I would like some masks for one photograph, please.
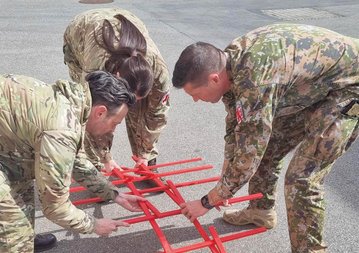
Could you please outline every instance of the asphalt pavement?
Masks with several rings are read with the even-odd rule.
[[[131,11],[144,22],[167,63],[171,72],[180,52],[188,45],[197,41],[207,41],[223,49],[233,39],[257,27],[278,22],[303,23],[325,27],[349,36],[359,37],[359,3],[354,0],[326,0],[316,1],[308,0],[288,1],[272,0],[182,1],[160,0],[143,1],[135,0],[116,1],[106,4],[84,4],[74,0],[0,0],[0,72],[28,75],[49,83],[59,79],[69,79],[67,68],[63,63],[62,44],[62,35],[69,22],[76,14],[89,9],[115,6]],[[222,104],[194,103],[183,91],[171,88],[171,108],[168,124],[160,138],[158,163],[162,163],[201,156],[204,160],[198,164],[210,164],[214,166],[213,170],[167,177],[176,183],[219,175],[223,157],[224,140],[223,142],[225,110]],[[325,184],[327,205],[325,231],[324,235],[328,245],[328,252],[359,252],[358,220],[359,196],[357,192],[359,171],[359,143],[357,140],[348,152],[337,161]],[[39,205],[36,207],[36,233],[54,233],[58,239],[57,247],[47,252],[98,252],[151,253],[162,249],[160,244],[149,223],[134,224],[129,228],[122,228],[107,238],[100,238],[95,235],[82,235],[64,229],[44,218]],[[225,243],[226,250],[231,253],[244,252],[282,253],[290,251],[283,191],[284,170],[280,179],[277,207],[279,218],[278,227],[265,233]],[[180,247],[201,241],[201,237],[190,222],[181,215],[157,221],[173,247]],[[125,128],[122,124],[116,132],[113,150],[114,157],[120,165],[133,166]],[[135,216],[114,204],[97,204],[81,206],[86,211],[100,217],[128,219]],[[206,216],[199,218],[200,222],[205,228],[214,225],[221,236],[250,228],[232,226],[224,223],[221,218],[222,213],[212,209]],[[182,188],[179,190],[186,200],[198,199],[205,194],[213,187],[213,183]],[[177,208],[165,194],[146,196],[150,201],[163,211]],[[246,186],[236,196],[246,195]],[[210,252],[207,248],[194,252]],[[234,207],[243,208],[247,204],[241,204]],[[70,196],[75,199],[84,196]]]

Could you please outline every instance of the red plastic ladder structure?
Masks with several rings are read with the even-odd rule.
[[[164,191],[178,206],[185,201],[179,192],[177,188],[217,181],[220,177],[215,177],[178,183],[174,184],[171,180],[167,180],[165,185],[158,177],[164,177],[203,170],[212,169],[213,165],[204,165],[192,167],[160,173],[152,173],[153,169],[166,167],[201,161],[203,158],[192,158],[194,159],[183,160],[149,166],[142,165],[136,168],[130,168],[122,167],[123,170],[115,169],[110,173],[103,172],[105,176],[109,176],[116,179],[111,182],[115,185],[126,185],[130,191],[128,193],[143,197],[143,194],[161,191]],[[193,223],[204,241],[177,248],[172,247],[168,241],[165,235],[155,220],[181,214],[181,209],[162,212],[158,210],[155,206],[148,201],[144,202],[140,202],[144,215],[122,221],[132,224],[146,221],[150,222],[151,226],[158,237],[163,249],[162,253],[173,253],[188,252],[208,247],[214,253],[226,253],[223,243],[267,231],[265,227],[261,227],[239,232],[224,236],[220,236],[213,225],[209,227],[209,235],[196,218]],[[262,194],[259,193],[245,196],[228,199],[229,204],[230,204],[262,198]],[[142,189],[137,189],[134,183],[146,180],[152,180],[157,183],[157,187]],[[73,201],[73,205],[79,205],[93,203],[103,201],[99,198],[95,197]],[[71,193],[84,191],[87,189],[81,186],[69,188]],[[136,156],[132,158],[136,161]],[[224,205],[220,203],[218,206]]]

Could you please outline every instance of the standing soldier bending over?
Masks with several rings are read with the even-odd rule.
[[[130,109],[126,119],[127,131],[133,154],[140,158],[136,164],[155,165],[158,152],[156,146],[159,136],[166,124],[169,105],[169,93],[170,83],[169,74],[165,62],[142,21],[128,11],[116,8],[106,8],[86,11],[76,16],[69,24],[64,35],[64,59],[69,69],[70,76],[75,82],[83,83],[85,74],[95,70],[105,70],[117,76],[121,76],[129,83],[131,90],[136,93],[138,101],[134,107]],[[89,146],[93,146],[92,150],[88,147],[88,154],[96,164],[105,163],[106,170],[111,170],[118,166],[109,152],[114,136],[103,136],[102,141],[96,140],[89,136]]]
[[[261,192],[265,198],[251,201],[249,207],[244,210],[225,211],[223,219],[231,224],[240,225],[251,223],[273,229],[277,222],[275,209],[276,187],[281,168],[280,163],[284,156],[297,147],[285,175],[285,197],[292,252],[324,252],[326,248],[323,241],[324,210],[323,187],[325,177],[330,171],[334,162],[346,151],[358,136],[359,96],[359,41],[322,28],[304,25],[286,24],[278,24],[259,28],[235,40],[223,51],[209,44],[200,42],[189,46],[183,51],[176,64],[172,80],[175,87],[182,88],[196,101],[200,100],[215,103],[222,98],[228,114],[226,119],[225,156],[221,179],[211,191],[200,200],[187,202],[182,205],[182,211],[191,221],[203,215],[217,203],[230,198],[244,185],[249,181],[249,194]]]
[[[135,103],[135,95],[128,91],[128,83],[123,79],[116,79],[111,74],[101,71],[97,71],[88,75],[83,86],[60,80],[54,84],[48,85],[38,80],[28,77],[17,75],[0,75],[0,252],[34,252],[34,218],[35,214],[34,199],[34,182],[36,183],[43,212],[46,217],[60,226],[82,233],[95,233],[99,235],[107,235],[116,230],[118,226],[129,226],[125,223],[117,220],[105,219],[97,219],[74,206],[69,199],[69,189],[72,177],[95,194],[105,200],[113,200],[123,207],[131,211],[142,211],[137,202],[146,199],[121,193],[87,160],[83,150],[83,141],[85,130],[94,136],[100,136],[107,133],[112,133],[125,116],[129,106]]]

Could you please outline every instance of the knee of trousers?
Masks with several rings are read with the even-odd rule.
[[[285,199],[287,207],[292,207],[290,208],[298,209],[296,207],[301,209],[305,206],[309,209],[313,208],[316,209],[324,209],[324,190],[322,184],[316,182],[312,182],[308,179],[299,178],[298,180],[291,181],[290,183],[286,182],[284,188]]]

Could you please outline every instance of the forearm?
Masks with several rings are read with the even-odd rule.
[[[104,200],[113,200],[116,196],[117,192],[117,188],[92,165],[88,160],[84,159],[76,159],[74,170],[72,175],[75,181],[76,181],[80,184],[99,197]]]
[[[73,230],[77,232],[86,234],[93,233],[95,224],[95,218],[92,216],[77,208],[69,201],[61,201],[59,196],[55,198],[59,200],[56,202],[50,202],[45,199],[42,200],[43,212],[46,217],[47,218],[62,227]],[[65,196],[68,198],[68,195]]]
[[[224,170],[222,175],[216,186],[209,193],[209,197],[210,203],[215,203],[230,198],[249,181],[256,171],[265,152],[269,139],[271,131],[270,125],[260,123],[262,127],[258,127],[259,123],[253,124],[248,123],[241,128],[239,128],[237,132],[241,135],[241,140],[234,150],[233,159],[226,161],[229,163]]]
[[[246,184],[254,173],[254,170],[249,169],[245,171],[237,170],[234,171],[232,167],[228,166],[222,175],[220,179],[216,185],[208,194],[209,200],[211,205],[215,205],[215,204],[227,199],[232,198],[235,193]],[[234,178],[233,175],[238,175]]]

